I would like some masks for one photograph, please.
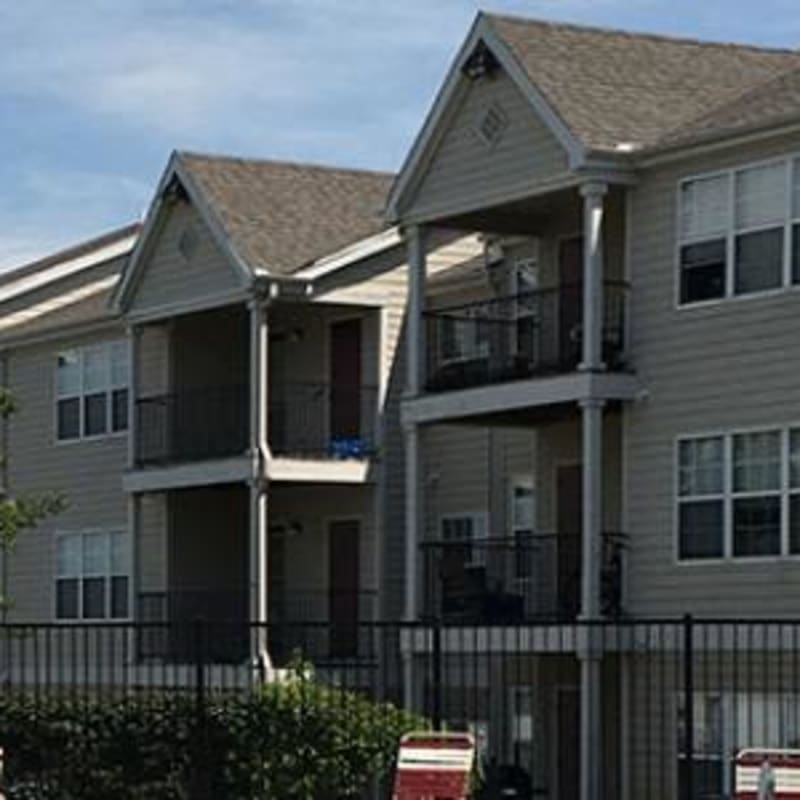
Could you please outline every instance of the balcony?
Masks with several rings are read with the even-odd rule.
[[[376,387],[308,382],[286,382],[269,389],[269,435],[271,452],[274,456],[332,460],[365,460],[373,454],[375,445],[375,427],[378,393]]]
[[[581,540],[579,535],[535,534],[516,538],[491,537],[465,541],[430,541],[421,543],[422,565],[422,613],[425,618],[439,619],[445,622],[468,624],[515,624],[540,620],[572,620],[579,614],[581,591]],[[602,609],[605,616],[614,617],[622,614],[622,596],[625,535],[608,533],[603,536]]]
[[[136,463],[140,466],[160,465],[228,457],[244,453],[247,449],[249,425],[249,394],[246,385],[229,385],[193,389],[165,395],[143,398],[136,400]]]
[[[437,392],[571,372],[577,368],[582,355],[582,285],[573,284],[428,311],[425,315],[427,354],[426,390]],[[607,370],[624,371],[627,367],[625,355],[625,337],[628,285],[622,281],[605,282],[602,351]]]

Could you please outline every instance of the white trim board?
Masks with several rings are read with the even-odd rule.
[[[533,378],[460,390],[426,394],[419,397],[404,400],[402,407],[402,419],[404,424],[429,424],[450,419],[455,420],[484,414],[505,412],[591,399],[604,400],[634,400],[642,388],[636,376],[626,373],[602,373],[574,372],[562,376]]]
[[[124,492],[136,493],[228,483],[251,481],[254,477],[253,461],[249,454],[232,458],[164,466],[156,466],[131,470],[124,473],[122,482]]]

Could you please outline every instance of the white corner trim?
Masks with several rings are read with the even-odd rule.
[[[293,277],[300,279],[314,279],[326,276],[342,268],[370,257],[403,243],[403,237],[399,228],[395,226],[370,237],[358,241],[334,253],[325,256],[317,260],[307,267],[294,273]]]

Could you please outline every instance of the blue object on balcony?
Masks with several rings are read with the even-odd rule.
[[[332,458],[337,459],[361,459],[365,458],[367,450],[364,440],[359,437],[335,437],[330,441],[329,452]]]

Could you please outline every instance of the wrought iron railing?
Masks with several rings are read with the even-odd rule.
[[[576,369],[582,357],[582,287],[578,283],[426,311],[425,316],[427,355],[426,387],[431,391],[454,389],[532,377],[537,375],[569,372]],[[609,371],[626,369],[625,338],[628,285],[623,282],[605,282],[604,288],[602,356]]]
[[[199,619],[215,625],[224,633],[211,643],[214,659],[221,662],[235,661],[241,658],[247,646],[246,621],[249,617],[247,588],[243,586],[217,589],[183,589],[139,593],[136,619],[146,626],[139,640],[139,655],[144,658],[156,658],[180,662],[187,660],[193,651],[192,626]],[[366,644],[359,627],[377,618],[377,592],[373,590],[348,591],[337,589],[318,590],[310,589],[298,591],[274,590],[269,596],[270,648],[278,656],[286,658],[292,651],[300,649],[313,651],[317,657],[346,658],[364,656]]]
[[[247,385],[229,385],[187,390],[164,395],[142,398],[136,400],[136,460],[139,465],[145,465],[198,460],[231,456],[245,452],[248,442],[249,420],[249,396]]]
[[[334,459],[339,460],[368,458],[374,451],[378,393],[376,387],[369,386],[314,382],[282,382],[269,390],[269,436],[271,452],[276,455]]]
[[[574,619],[580,611],[581,585],[581,537],[573,534],[535,534],[515,537],[495,537],[458,541],[426,541],[421,544],[422,562],[422,613],[425,618],[453,622],[494,624],[498,623],[511,624],[544,619]],[[625,536],[606,532],[603,536],[603,561],[601,574],[602,610],[606,616],[617,617],[622,613],[622,598]]]

